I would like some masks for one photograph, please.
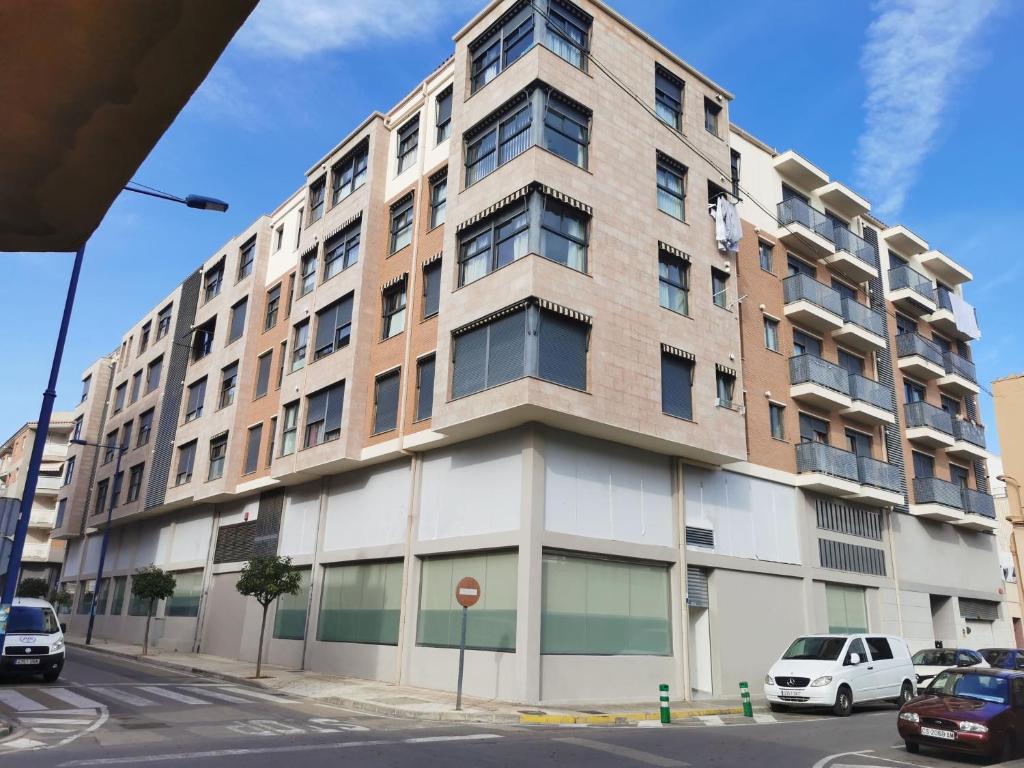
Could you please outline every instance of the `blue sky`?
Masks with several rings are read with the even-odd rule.
[[[743,0],[717,4],[687,0],[611,0],[614,8],[735,94],[732,120],[778,149],[792,148],[887,209],[879,214],[889,223],[903,223],[974,272],[966,297],[977,306],[984,337],[974,348],[981,381],[1024,370],[1024,345],[1015,288],[1024,277],[1024,261],[1017,247],[1024,206],[1015,181],[1024,178],[1024,155],[1017,144],[1024,131],[1020,76],[1024,71],[1024,5],[1012,0],[892,0],[877,3],[797,1],[780,4]],[[451,36],[484,0],[265,0],[136,175],[137,181],[178,194],[203,193],[230,201],[228,214],[207,213],[126,193],[118,198],[89,244],[58,391],[58,408],[72,408],[78,395],[80,373],[94,359],[119,345],[120,334],[220,245],[303,184],[303,172],[373,109],[387,110],[451,53]],[[7,369],[0,383],[0,441],[38,413],[72,258],[63,254],[4,254],[5,275],[0,284],[0,306],[19,323],[6,326]],[[982,414],[996,445],[991,397],[981,395]]]

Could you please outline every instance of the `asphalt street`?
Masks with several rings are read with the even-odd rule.
[[[692,766],[753,766],[763,768],[893,768],[979,765],[977,761],[931,754],[907,755],[895,734],[895,708],[886,705],[856,712],[851,718],[839,719],[823,714],[758,715],[755,723],[739,716],[694,718],[668,727],[559,727],[447,724],[382,717],[284,697],[247,686],[198,675],[185,674],[91,652],[73,650],[60,681],[48,685],[36,679],[0,683],[0,715],[14,722],[17,730],[0,744],[0,768],[87,768],[105,766],[144,766],[242,768],[278,768],[287,762],[308,768],[421,766],[458,768],[499,766],[625,768]]]

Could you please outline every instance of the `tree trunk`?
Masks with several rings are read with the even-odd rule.
[[[261,668],[266,619],[269,606],[269,603],[265,604],[262,604],[262,613],[260,637],[259,641],[256,668],[256,677],[258,680],[261,676]]]
[[[148,608],[144,636],[143,650],[142,655],[144,656],[148,654],[148,643],[150,628],[150,623],[153,611],[153,600],[151,600]]]

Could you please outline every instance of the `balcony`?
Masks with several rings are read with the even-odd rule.
[[[851,399],[851,405],[841,410],[841,414],[851,419],[872,425],[888,425],[895,424],[895,416],[892,412],[892,403],[890,390],[877,382],[859,374],[849,374],[849,388]]]
[[[986,460],[990,457],[986,449],[986,443],[984,427],[975,423],[958,419],[952,419],[954,442],[953,446],[947,449],[947,454],[952,457],[967,461]]]
[[[973,275],[966,269],[938,250],[929,250],[920,255],[920,264],[939,279],[950,285],[958,285],[973,279]]]
[[[823,443],[803,442],[796,445],[796,452],[798,476],[797,482],[802,488],[834,496],[847,497],[854,496],[860,492],[860,483],[856,454]]]
[[[964,518],[964,498],[959,485],[933,477],[924,477],[913,479],[913,502],[909,506],[910,513],[916,516],[940,521],[957,522]]]
[[[937,383],[940,388],[956,396],[961,396],[969,394],[978,394],[980,389],[976,382],[976,371],[974,363],[954,352],[944,352],[943,357],[943,365],[945,374],[938,379]]]
[[[997,531],[999,523],[996,518],[994,501],[991,495],[980,491],[966,488],[961,490],[965,514],[963,519],[957,521],[957,526],[980,531]]]
[[[810,252],[819,258],[835,254],[836,250],[833,240],[833,223],[827,216],[799,198],[791,198],[777,204],[777,217],[780,227],[772,234],[788,247],[796,247]]]
[[[815,190],[818,197],[831,210],[836,212],[849,220],[870,212],[870,203],[840,182],[833,181]]]
[[[935,290],[937,309],[924,318],[934,328],[945,336],[963,341],[970,341],[976,338],[975,334],[959,329],[952,306],[951,292],[943,286],[937,286]],[[966,304],[970,312],[976,315],[976,311],[973,306]]]
[[[835,246],[836,252],[823,258],[824,262],[841,274],[856,283],[862,283],[874,278],[878,277],[878,263],[876,250],[871,244],[845,227],[835,225],[833,229],[831,238]]]
[[[945,366],[942,349],[933,341],[925,338],[916,333],[911,332],[898,334],[896,338],[897,358],[898,366],[901,371],[921,380],[928,381],[941,378],[945,373]]]
[[[63,484],[63,475],[44,475],[40,474],[38,477],[36,493],[38,495],[56,496]]]
[[[915,316],[933,313],[937,308],[934,287],[930,279],[905,264],[889,270],[889,299],[900,309]]]
[[[954,445],[954,441],[952,418],[949,413],[929,403],[921,401],[905,404],[906,432],[908,440],[933,448],[948,448]]]
[[[902,225],[896,225],[882,231],[881,236],[884,241],[905,256],[911,256],[923,253],[928,250],[928,244],[909,229]]]
[[[783,280],[785,306],[784,313],[786,317],[802,326],[825,332],[832,331],[843,327],[844,323],[842,315],[842,297],[836,290],[804,274],[794,274]]]
[[[781,176],[793,182],[799,187],[810,191],[828,183],[830,178],[823,171],[792,150],[787,150],[773,157],[773,166]]]
[[[845,322],[842,327],[832,331],[833,338],[847,346],[862,352],[868,353],[886,348],[884,318],[882,314],[851,298],[844,298],[841,303],[842,311],[842,316]]]
[[[791,398],[828,412],[836,408],[849,408],[852,403],[849,386],[849,373],[842,367],[813,355],[806,354],[790,357]]]
[[[895,465],[866,456],[857,456],[858,479],[861,487],[855,495],[848,497],[853,500],[868,504],[882,506],[889,506],[902,504],[904,499],[901,489],[899,471]]]

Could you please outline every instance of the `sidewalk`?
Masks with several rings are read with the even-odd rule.
[[[653,691],[650,708],[639,705],[585,705],[585,709],[554,707],[537,708],[500,701],[463,697],[463,711],[455,711],[455,694],[396,685],[383,682],[300,671],[263,664],[264,678],[255,681],[255,663],[202,654],[179,653],[151,649],[147,656],[141,657],[141,646],[95,640],[90,650],[172,669],[204,674],[239,684],[251,685],[281,694],[371,713],[410,719],[508,724],[612,724],[659,720],[657,691]],[[742,714],[738,699],[694,702],[673,702],[672,719],[712,715]],[[86,648],[82,638],[69,637],[66,642],[73,648]]]

